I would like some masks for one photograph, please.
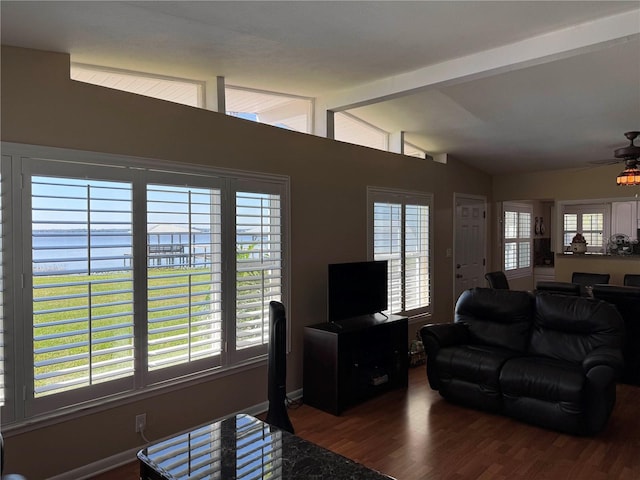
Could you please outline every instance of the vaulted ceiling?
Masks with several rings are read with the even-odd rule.
[[[1,1],[2,44],[69,53],[75,62],[202,80],[223,76],[228,84],[314,97],[318,108],[347,111],[390,132],[404,131],[406,140],[434,154],[444,153],[493,174],[588,166],[593,162],[613,158],[613,149],[628,144],[623,132],[640,129],[640,2],[636,1],[337,1],[275,1],[47,2]]]

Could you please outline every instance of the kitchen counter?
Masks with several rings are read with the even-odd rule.
[[[634,254],[628,255],[588,253],[580,254],[576,254],[569,252],[564,253],[557,253],[555,257],[555,280],[558,281],[570,282],[573,272],[606,273],[610,274],[610,284],[615,285],[623,285],[623,279],[625,274],[640,274],[640,255]]]

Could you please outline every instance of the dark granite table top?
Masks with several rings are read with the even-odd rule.
[[[214,423],[148,446],[138,453],[141,469],[141,478],[145,480],[203,479],[246,480],[252,479],[307,480],[389,480],[389,477],[255,418],[244,413],[222,421]]]

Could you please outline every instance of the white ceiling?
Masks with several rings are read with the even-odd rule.
[[[227,84],[314,97],[317,106],[348,111],[388,131],[404,131],[406,140],[434,154],[444,153],[493,174],[586,166],[592,161],[612,158],[613,149],[628,144],[622,133],[640,129],[640,1],[411,1],[300,1],[294,2],[268,1],[28,2],[0,1],[2,44],[71,53],[71,61],[201,80],[224,76]]]

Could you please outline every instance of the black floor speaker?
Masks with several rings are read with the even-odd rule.
[[[266,422],[294,434],[294,428],[289,418],[285,401],[286,399],[286,317],[284,305],[276,301],[271,301],[269,307],[270,333],[268,351],[268,397],[269,405]]]

